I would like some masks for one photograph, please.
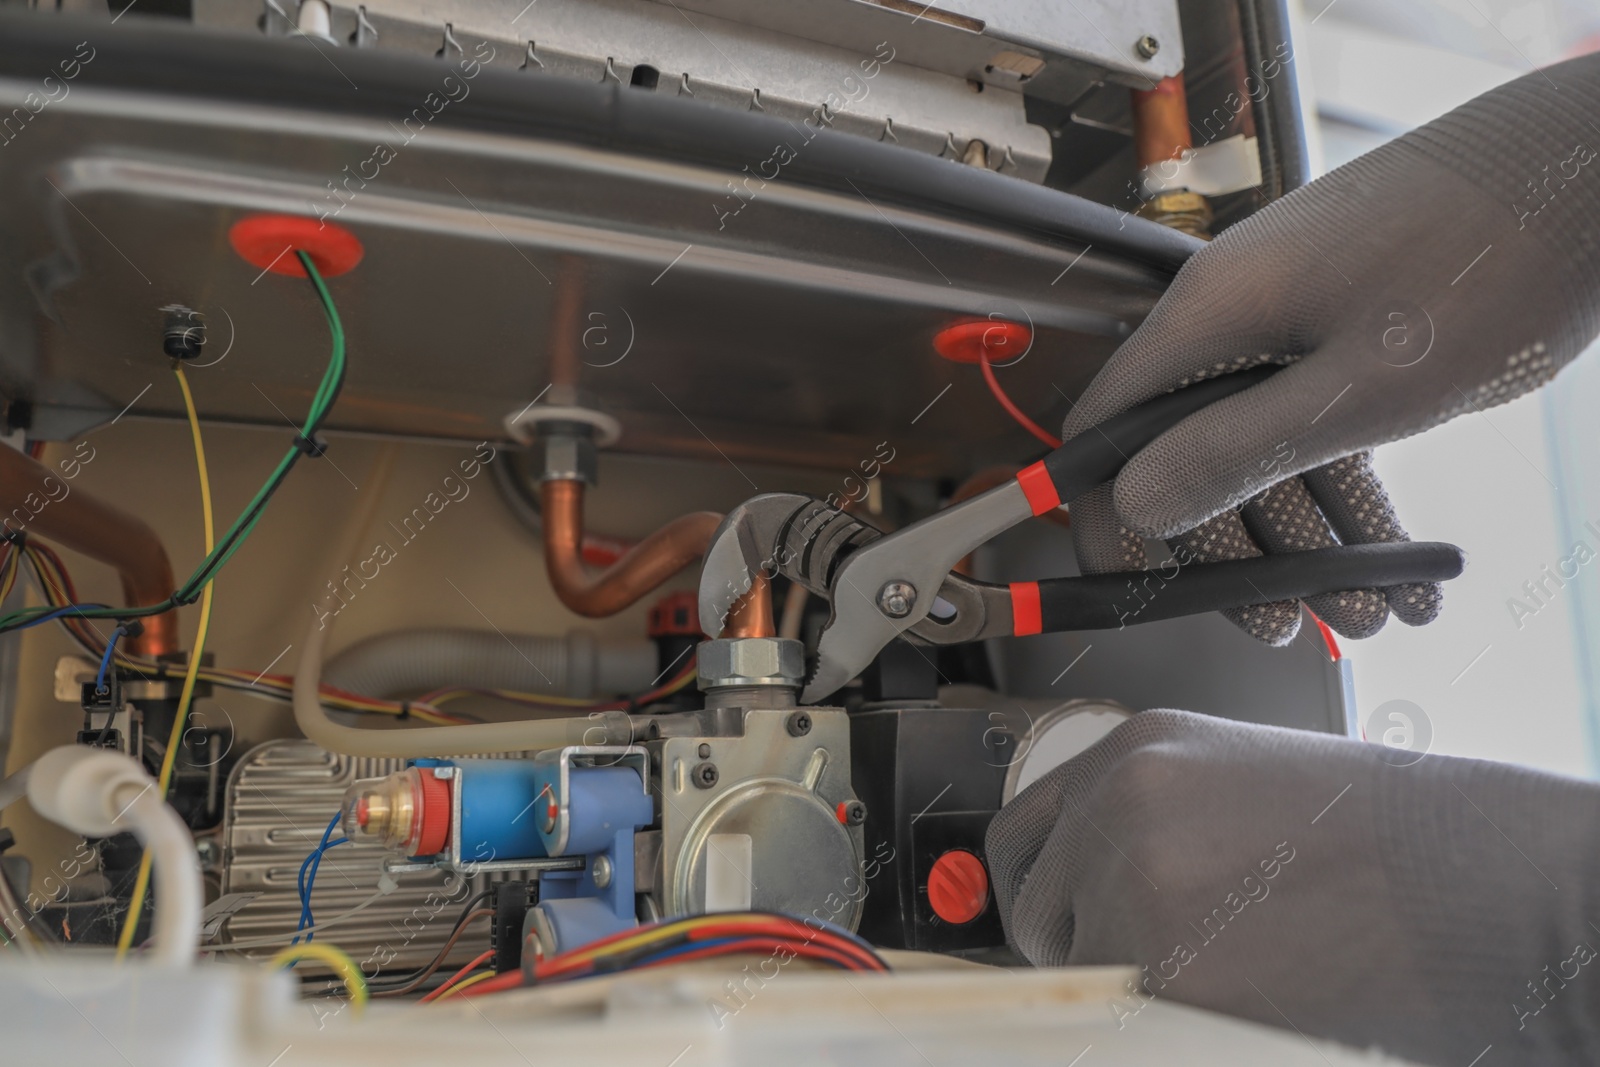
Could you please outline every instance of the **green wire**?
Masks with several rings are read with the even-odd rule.
[[[79,617],[124,619],[157,615],[194,601],[207,581],[231,559],[258,524],[267,504],[298,461],[306,455],[297,444],[290,448],[247,507],[241,513],[221,540],[190,577],[173,595],[161,603],[139,607],[107,608],[84,607],[74,614]],[[300,432],[301,437],[311,442],[339,397],[346,372],[346,340],[342,322],[327,286],[307,254],[297,249],[297,255],[316,290],[330,329],[331,347],[329,362]],[[10,630],[51,612],[60,610],[60,606],[45,605],[21,610],[0,617],[0,633]]]

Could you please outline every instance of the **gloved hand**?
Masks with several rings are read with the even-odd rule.
[[[1421,758],[1355,740],[1170,711],[1145,711],[1023,791],[990,823],[985,850],[1007,939],[1026,959],[1040,966],[1133,964],[1139,977],[1103,1008],[1120,1029],[1153,1024],[1139,1014],[1151,999],[1185,1003],[1430,1064],[1600,1063],[1600,868],[1592,845],[1600,831],[1600,785],[1492,762],[1428,755]]]
[[[1080,565],[1086,574],[1144,568],[1141,536],[1165,538],[1200,562],[1328,546],[1407,539],[1365,454],[1367,450],[1516,397],[1547,381],[1600,332],[1600,53],[1566,62],[1509,83],[1297,190],[1228,230],[1188,261],[1154,311],[1106,365],[1064,421],[1067,438],[1164,391],[1263,362],[1290,364],[1270,380],[1185,420],[1132,459],[1117,480],[1071,503]],[[1368,637],[1393,613],[1411,625],[1431,621],[1441,605],[1438,586],[1408,586],[1315,597],[1308,606],[1342,635]],[[1298,603],[1238,609],[1229,616],[1254,636],[1278,645],[1292,640],[1299,625]]]

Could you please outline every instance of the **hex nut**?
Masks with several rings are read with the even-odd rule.
[[[597,450],[592,428],[582,423],[550,422],[541,425],[538,439],[542,454],[542,466],[541,481],[558,480],[577,480],[594,487],[598,482],[598,465]]]
[[[700,688],[747,686],[776,686],[799,687],[805,677],[804,646],[800,641],[792,639],[760,637],[753,638],[713,639],[701,643],[698,649],[697,668]]]
[[[716,765],[711,762],[703,762],[698,764],[691,770],[690,775],[692,782],[697,788],[708,789],[715,787],[719,781],[720,773]]]

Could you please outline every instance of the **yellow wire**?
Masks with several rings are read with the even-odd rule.
[[[690,931],[704,925],[741,921],[739,916],[727,914],[712,914],[671,921],[589,951],[574,951],[568,955],[569,960],[587,962],[605,955],[623,951],[669,937],[681,932]]]
[[[437,997],[432,1003],[437,1003],[458,993],[468,987],[496,976],[496,972],[491,969],[480,974],[469,977],[451,987]]]
[[[210,622],[213,593],[212,582],[208,580],[203,588],[199,624],[191,652],[177,710],[158,779],[159,796],[166,797],[193,698]],[[175,364],[174,371],[182,396],[193,439],[200,489],[206,553],[208,557],[214,547],[214,524],[210,482],[199,421],[192,394],[181,364]],[[130,949],[149,885],[152,861],[151,853],[147,848],[143,854],[129,909],[117,944],[117,958],[123,958]]]
[[[363,974],[350,956],[336,947],[325,942],[313,942],[288,946],[271,957],[268,966],[281,966],[307,958],[315,959],[327,965],[341,977],[349,994],[353,1011],[359,1014],[369,999],[368,988]]]

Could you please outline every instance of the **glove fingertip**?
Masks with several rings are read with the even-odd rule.
[[[1384,590],[1390,609],[1401,622],[1410,626],[1427,625],[1436,619],[1442,610],[1443,594],[1442,586],[1438,583],[1419,583],[1391,587]]]
[[[1302,620],[1299,601],[1279,601],[1263,604],[1226,609],[1221,614],[1251,637],[1272,647],[1283,647],[1289,645],[1299,633]]]
[[[1319,595],[1306,598],[1306,605],[1339,636],[1353,640],[1361,640],[1375,635],[1383,629],[1389,618],[1390,606],[1383,592],[1372,589],[1361,589]]]

